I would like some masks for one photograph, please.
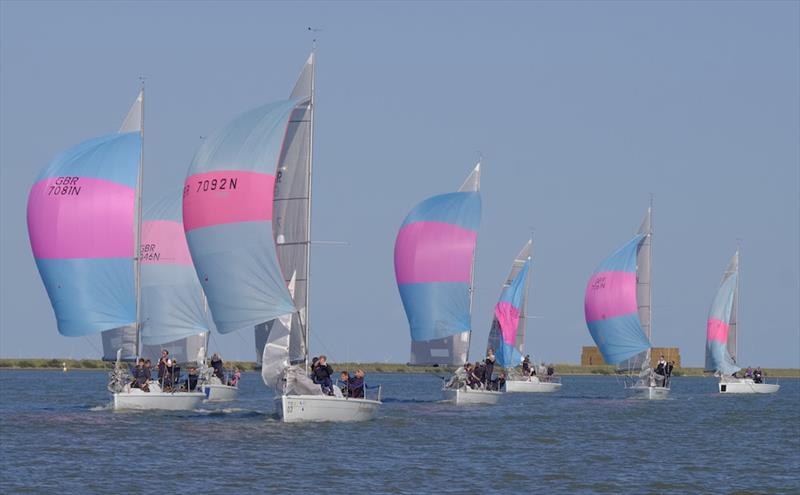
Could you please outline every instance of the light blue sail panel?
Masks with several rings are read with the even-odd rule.
[[[650,348],[650,343],[645,334],[638,316],[636,262],[638,250],[644,235],[637,235],[600,264],[594,272],[587,285],[585,301],[585,315],[588,328],[606,363],[617,364]]]
[[[57,319],[59,333],[66,336],[81,336],[95,334],[107,330],[134,324],[136,320],[136,313],[133,259],[75,259],[71,260],[51,259],[36,259],[36,263],[45,286]]]
[[[437,222],[457,225],[465,229],[477,231],[479,227],[481,214],[481,201],[479,192],[454,192],[434,196],[421,202],[408,214],[401,227],[417,222]]]
[[[416,341],[423,341],[436,339],[470,330],[469,296],[468,283],[452,282],[442,282],[438,283],[415,283],[399,284],[399,289],[401,297],[409,322],[412,338]]]
[[[300,100],[292,99],[262,106],[243,114],[205,140],[197,152],[187,175],[183,200],[183,221],[192,258],[218,330],[223,333],[254,326],[296,311],[277,258],[272,223],[273,202],[276,171],[292,111]]]
[[[180,194],[150,204],[143,213],[141,271],[142,322],[141,331],[142,344],[149,346],[171,343],[175,346],[182,345],[179,339],[196,335],[209,330],[210,322],[204,299],[203,290],[192,263],[182,224],[182,204]]]
[[[83,336],[134,324],[136,319],[133,259],[134,255],[135,203],[141,144],[139,132],[109,135],[89,140],[62,153],[44,169],[29,193],[27,209],[28,230],[33,254],[56,316],[59,333],[68,336]]]

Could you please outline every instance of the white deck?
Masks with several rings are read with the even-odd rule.
[[[368,399],[359,399],[329,396],[325,395],[283,395],[275,398],[275,407],[282,421],[287,422],[354,422],[367,421],[373,418],[381,404],[380,401]]]

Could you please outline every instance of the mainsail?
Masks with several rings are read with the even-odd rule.
[[[646,356],[651,346],[646,329],[650,328],[650,303],[649,299],[650,265],[649,249],[650,227],[650,209],[638,234],[599,265],[589,280],[586,290],[585,301],[585,317],[588,328],[606,363],[619,364],[637,357],[640,361],[630,365],[630,369],[647,364],[639,356]],[[648,295],[646,300],[640,300],[641,295],[646,291]],[[642,250],[648,253],[643,257]],[[643,321],[642,315],[647,316]],[[640,271],[646,268],[646,272]]]
[[[467,360],[471,327],[471,312],[475,249],[481,212],[481,201],[479,193],[480,167],[479,162],[458,192],[439,195],[427,199],[415,206],[405,219],[397,235],[394,253],[395,273],[400,294],[409,323],[412,342],[410,363],[417,364],[461,365]]]
[[[520,364],[524,350],[526,315],[531,257],[532,242],[530,239],[515,258],[510,272],[503,286],[500,298],[495,308],[487,346],[495,350],[497,365],[506,368],[511,368]]]
[[[222,333],[248,328],[296,311],[278,262],[273,235],[273,196],[276,168],[282,152],[291,114],[300,101],[292,99],[264,105],[243,114],[204,140],[194,157],[186,179],[183,195],[183,222],[191,255],[218,330]]]
[[[106,358],[114,358],[118,349],[123,348],[122,357],[130,359],[136,356],[137,287],[137,263],[135,259],[139,220],[138,209],[142,146],[141,115],[144,95],[140,92],[119,133],[111,134],[86,141],[62,153],[43,170],[28,195],[27,218],[30,241],[35,260],[55,313],[59,332],[66,336],[82,336],[108,332],[103,338]],[[105,344],[117,346],[110,350]]]
[[[294,302],[298,312],[290,316],[294,321],[285,327],[292,329],[289,355],[292,363],[305,362],[307,351],[308,327],[308,300],[310,252],[312,147],[313,125],[314,53],[309,56],[290,97],[302,99],[292,112],[276,174],[273,205],[273,227],[277,256],[284,277],[295,275]],[[278,318],[255,326],[256,357],[259,362],[262,357],[263,349],[272,328],[279,323]]]
[[[176,195],[152,203],[145,210],[143,216],[141,250],[141,290],[142,318],[141,325],[142,357],[157,360],[162,349],[168,350],[171,356],[179,362],[194,361],[199,349],[206,345],[206,335],[210,327],[209,317],[202,288],[194,268],[183,228],[180,196]]]
[[[737,249],[726,270],[710,310],[707,325],[705,372],[718,372],[724,375],[730,375],[740,370],[735,361],[735,346],[737,327],[737,316],[739,261],[739,253]]]

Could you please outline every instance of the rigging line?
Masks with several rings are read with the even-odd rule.
[[[309,333],[323,349],[324,352],[325,350],[326,355],[330,355],[331,354],[330,349],[329,349],[318,335],[319,334],[315,333],[309,332]]]
[[[89,337],[90,336],[84,336],[85,340],[92,346],[99,355],[103,356],[103,353]]]

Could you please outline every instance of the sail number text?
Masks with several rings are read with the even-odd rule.
[[[229,178],[223,177],[220,178],[197,180],[194,185],[190,184],[185,184],[183,195],[185,198],[189,193],[193,187],[195,193],[222,190],[233,190],[237,189],[238,178]]]
[[[50,185],[48,189],[48,196],[61,196],[72,195],[76,196],[80,194],[82,186],[78,185],[80,177],[74,176],[61,176],[56,178],[55,182]]]
[[[153,243],[141,244],[140,255],[140,261],[160,261],[160,253],[157,249],[157,244]]]

